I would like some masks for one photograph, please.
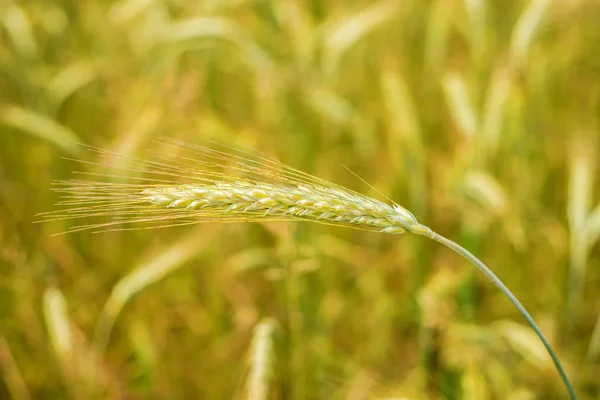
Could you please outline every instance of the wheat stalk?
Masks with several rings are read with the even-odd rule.
[[[489,268],[464,248],[419,223],[412,213],[395,203],[389,204],[295,169],[272,159],[242,150],[226,147],[221,151],[170,139],[160,142],[163,152],[153,154],[158,160],[163,159],[166,148],[176,154],[177,164],[121,156],[106,150],[87,146],[102,157],[111,159],[122,158],[127,166],[118,168],[135,174],[143,173],[136,184],[107,181],[121,176],[102,173],[87,173],[101,177],[104,181],[77,180],[57,181],[55,190],[63,194],[60,204],[68,208],[40,215],[43,221],[94,217],[112,218],[108,221],[70,227],[67,232],[86,230],[97,231],[152,228],[208,222],[255,222],[295,220],[342,226],[391,234],[400,234],[406,231],[431,238],[459,254],[480,270],[512,302],[541,340],[551,357],[571,399],[577,399],[573,387],[553,349],[531,316],[513,294]],[[79,161],[105,168],[106,165]],[[134,225],[124,229],[122,225]]]

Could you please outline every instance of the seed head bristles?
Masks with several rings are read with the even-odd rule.
[[[571,399],[577,399],[572,385],[555,352],[529,313],[497,276],[470,252],[418,222],[413,214],[393,202],[389,204],[295,169],[265,156],[221,145],[222,151],[171,139],[160,140],[161,152],[153,152],[152,156],[156,161],[121,156],[112,152],[89,146],[84,146],[102,158],[121,161],[111,174],[103,172],[86,172],[87,176],[101,177],[101,181],[85,180],[56,181],[54,190],[62,194],[62,200],[59,204],[67,208],[39,215],[43,221],[101,217],[109,220],[69,228],[67,232],[86,230],[102,231],[111,230],[144,229],[212,222],[308,221],[398,235],[406,231],[429,237],[459,254],[482,272],[512,302],[541,340],[552,359]],[[127,172],[136,183],[111,182],[124,177],[118,170]],[[106,169],[106,163],[78,162]],[[176,156],[176,163],[169,162],[165,154]],[[130,223],[132,228],[122,228]]]
[[[133,178],[142,183],[131,184],[80,180],[56,181],[54,190],[62,194],[61,200],[58,204],[69,208],[41,215],[44,220],[53,220],[107,216],[111,221],[75,227],[69,231],[110,227],[117,225],[143,223],[151,225],[158,223],[166,226],[213,221],[223,222],[289,220],[305,220],[334,225],[340,225],[398,235],[406,231],[431,236],[430,230],[419,223],[411,212],[396,204],[390,204],[323,180],[262,156],[252,159],[243,156],[183,143],[171,139],[160,143],[161,145],[186,152],[201,153],[202,158],[183,156],[177,158],[178,165],[127,157],[127,167],[119,167],[131,173],[143,173],[144,177]],[[110,151],[88,147],[102,157],[120,157]],[[117,178],[119,174],[91,173],[85,174],[105,178]],[[84,164],[101,165],[93,162],[79,161]],[[156,158],[164,158],[163,154],[153,153]]]

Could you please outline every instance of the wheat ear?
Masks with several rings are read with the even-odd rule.
[[[272,390],[273,382],[275,375],[275,337],[278,329],[278,325],[277,321],[271,318],[265,318],[255,327],[251,346],[251,350],[249,359],[250,368],[247,380],[246,397],[247,400],[267,400]]]
[[[162,152],[153,154],[157,160],[164,159],[164,150],[169,149],[177,159],[177,164],[126,157],[93,147],[87,147],[102,157],[114,160],[121,158],[118,169],[144,176],[136,178],[139,183],[115,183],[107,180],[120,176],[103,173],[87,173],[104,178],[104,181],[77,180],[57,181],[55,190],[63,194],[62,210],[41,214],[42,220],[56,220],[95,217],[112,218],[107,222],[100,222],[72,227],[67,231],[92,230],[96,231],[151,228],[211,222],[309,221],[392,234],[399,234],[407,231],[430,238],[458,253],[483,273],[515,306],[540,339],[551,357],[572,400],[577,398],[572,385],[558,357],[532,317],[512,293],[490,269],[464,248],[419,223],[413,214],[395,203],[389,204],[297,170],[270,158],[230,147],[219,150],[190,144],[173,139],[161,140]],[[87,163],[105,168],[104,164]],[[133,225],[123,229],[122,225]]]

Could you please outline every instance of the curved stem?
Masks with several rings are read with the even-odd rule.
[[[576,400],[577,398],[573,387],[561,363],[544,335],[529,313],[514,295],[490,269],[471,253],[456,243],[432,231],[428,236],[432,239],[438,242],[462,256],[481,271],[487,278],[491,280],[498,289],[505,294],[523,316],[542,342],[551,357],[572,400]]]

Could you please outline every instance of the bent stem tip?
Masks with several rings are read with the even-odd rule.
[[[553,361],[556,368],[569,394],[571,400],[577,400],[577,396],[571,383],[561,363],[551,346],[530,314],[513,294],[491,270],[470,252],[456,243],[430,230],[426,236],[427,236],[462,256],[481,271],[501,292],[505,294],[523,316],[527,322],[537,335],[542,342]]]

